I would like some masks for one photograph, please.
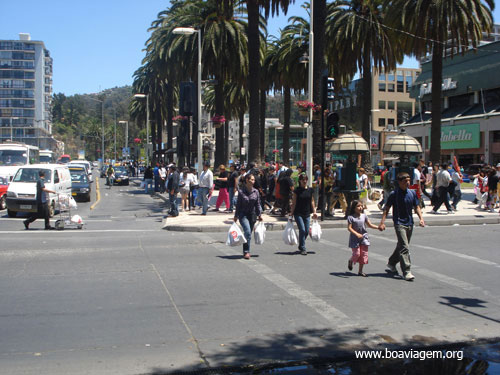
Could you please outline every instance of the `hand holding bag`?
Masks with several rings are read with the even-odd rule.
[[[227,238],[226,245],[231,246],[236,246],[241,245],[247,242],[245,238],[242,230],[239,225],[235,222],[231,225],[231,226],[228,232],[228,236]]]
[[[298,243],[298,238],[293,226],[293,221],[289,220],[282,235],[283,240],[286,245],[297,245]]]
[[[264,243],[265,237],[266,229],[265,225],[263,221],[258,221],[256,225],[255,224],[254,234],[255,244],[257,245],[261,245]]]
[[[321,237],[322,233],[322,231],[319,223],[317,220],[313,220],[310,230],[310,236],[312,241],[319,241]]]

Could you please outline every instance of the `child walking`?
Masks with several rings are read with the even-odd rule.
[[[350,233],[349,242],[349,246],[352,250],[352,256],[348,262],[348,268],[351,272],[353,268],[353,264],[358,263],[359,265],[358,276],[368,277],[363,271],[363,266],[368,263],[368,247],[370,244],[368,234],[366,228],[367,226],[373,229],[378,229],[378,227],[372,224],[369,220],[366,214],[364,214],[363,202],[360,200],[353,200],[350,207],[348,215],[348,230]]]

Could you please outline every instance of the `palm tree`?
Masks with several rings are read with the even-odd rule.
[[[397,61],[401,61],[403,56],[393,47],[388,29],[384,25],[382,4],[381,0],[357,0],[351,1],[339,0],[329,5],[327,27],[327,36],[332,42],[328,49],[328,55],[332,63],[339,69],[336,73],[343,82],[346,76],[352,76],[352,67],[357,67],[362,78],[362,136],[370,145],[370,118],[372,103],[372,66],[379,68],[394,69]],[[366,161],[369,166],[370,161]]]
[[[468,50],[469,46],[476,47],[481,39],[483,31],[491,31],[493,21],[491,11],[495,8],[494,0],[485,0],[484,4],[481,0],[391,0],[386,3],[389,24],[397,29],[406,31],[400,35],[405,50],[419,58],[432,51],[432,91],[431,95],[432,103],[431,139],[430,160],[435,163],[439,162],[441,157],[441,96],[442,70],[444,54],[447,47],[456,47],[462,54]],[[455,52],[453,48],[451,48],[451,58]]]

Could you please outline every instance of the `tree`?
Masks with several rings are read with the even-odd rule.
[[[444,53],[450,47],[450,58],[456,53],[455,47],[461,54],[468,50],[469,46],[476,47],[481,39],[483,31],[490,32],[492,27],[492,11],[495,5],[493,0],[485,0],[484,4],[481,0],[387,0],[386,5],[386,12],[388,16],[388,24],[400,31],[400,38],[405,51],[418,57],[422,57],[429,52],[432,52],[432,104],[431,139],[430,160],[434,163],[440,162],[441,154],[441,114],[442,74],[443,58],[447,58]]]

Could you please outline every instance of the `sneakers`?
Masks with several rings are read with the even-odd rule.
[[[413,281],[415,278],[413,274],[410,271],[406,273],[404,277],[406,281]]]
[[[448,210],[447,213],[449,214],[453,214],[456,213],[452,210]]]
[[[398,272],[395,266],[392,265],[388,263],[386,266],[386,270],[392,273],[393,273],[397,274]]]
[[[246,252],[248,253],[244,253],[243,258],[248,260],[249,259],[251,258],[250,253]]]

